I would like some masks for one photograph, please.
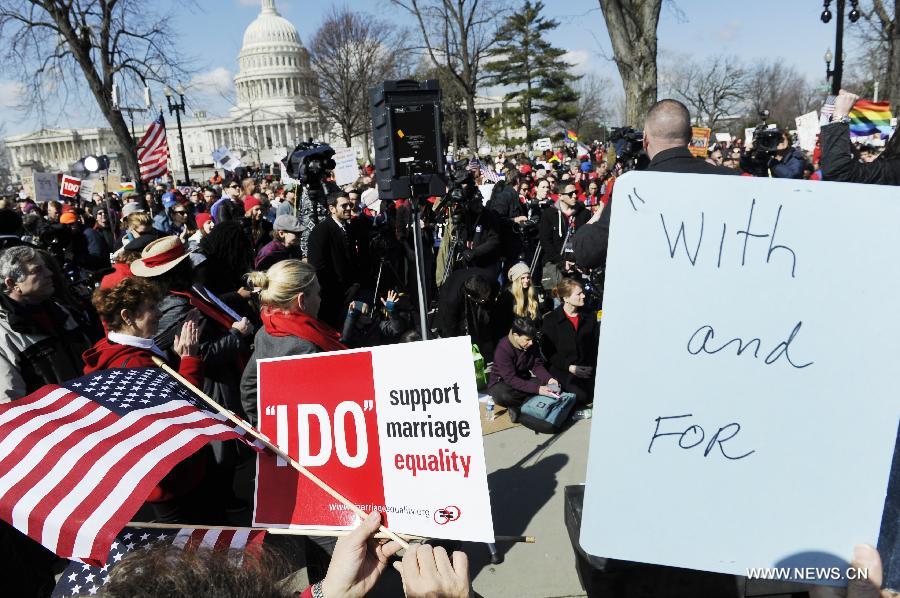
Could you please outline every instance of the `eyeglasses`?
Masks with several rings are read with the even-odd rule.
[[[174,210],[173,212],[174,214],[183,215],[187,214],[187,212],[183,210]]]

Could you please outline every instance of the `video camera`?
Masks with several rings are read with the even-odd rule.
[[[764,109],[759,111],[761,121],[755,128],[753,134],[753,145],[752,150],[748,152],[742,157],[740,165],[741,169],[755,176],[768,177],[768,166],[771,159],[775,157],[778,151],[778,145],[783,141],[784,133],[780,128],[769,128],[767,122],[770,112]]]
[[[313,187],[319,187],[326,172],[334,169],[336,164],[333,158],[335,151],[329,144],[319,142],[310,141],[308,142],[300,142],[290,154],[285,158],[284,162],[288,170],[288,174],[302,185]]]
[[[634,129],[630,127],[620,127],[612,130],[610,134],[609,141],[613,144],[617,157],[617,161],[621,163],[623,171],[634,170],[642,170],[649,164],[649,160],[646,155],[643,149],[643,132]]]
[[[454,224],[458,224],[462,221],[465,209],[478,191],[473,172],[469,168],[469,160],[463,159],[453,163],[450,170],[447,191],[444,197],[436,207],[436,211],[445,206],[449,206],[449,213]],[[441,219],[440,213],[437,218]]]

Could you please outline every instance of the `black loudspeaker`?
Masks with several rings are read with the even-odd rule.
[[[373,139],[375,154],[375,175],[379,198],[383,200],[409,198],[413,185],[418,195],[443,195],[446,190],[444,149],[441,121],[441,93],[437,79],[420,82],[408,80],[390,81],[369,89],[370,109],[373,126]]]

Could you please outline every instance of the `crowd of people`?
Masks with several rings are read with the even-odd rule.
[[[605,259],[615,179],[635,163],[627,147],[612,143],[548,150],[536,156],[506,154],[447,163],[454,176],[448,194],[421,202],[379,200],[372,167],[361,167],[358,180],[342,187],[326,179],[321,197],[307,188],[281,184],[277,177],[226,173],[200,185],[158,184],[141,193],[95,194],[91,200],[36,202],[23,193],[0,200],[0,402],[15,401],[50,383],[60,383],[100,369],[153,366],[153,357],[161,358],[220,404],[256,424],[256,362],[260,359],[467,334],[493,365],[484,391],[516,417],[520,406],[534,396],[556,397],[570,392],[582,410],[593,403]],[[229,514],[249,509],[231,490],[235,468],[254,456],[235,442],[219,443],[178,465],[147,498],[147,506],[159,522],[220,523]],[[891,142],[880,158],[866,164],[852,157],[845,117],[856,97],[842,93],[836,105],[834,123],[823,126],[821,152],[809,161],[785,137],[764,165],[773,176],[897,184],[900,171]],[[678,101],[662,100],[649,111],[640,141],[648,170],[723,175],[747,174],[753,150],[738,144],[715,148],[707,160],[690,155],[690,114]],[[418,558],[418,572],[426,561],[451,588],[441,593],[425,582],[406,556],[401,567],[408,595],[468,596],[464,559],[437,549]],[[327,539],[310,543],[311,582],[326,584],[338,554],[367,554],[380,574],[394,547],[365,552],[365,533],[351,551]],[[424,306],[418,297],[414,235],[420,235],[424,251]],[[10,528],[4,527],[4,544],[29,541]],[[425,331],[419,323],[418,308],[428,311]],[[423,226],[415,228],[413,210],[419,210]],[[36,567],[34,558],[22,568]]]

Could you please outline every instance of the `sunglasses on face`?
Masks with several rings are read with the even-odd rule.
[[[173,213],[176,214],[181,215],[185,215],[187,212],[183,210],[174,210]]]

